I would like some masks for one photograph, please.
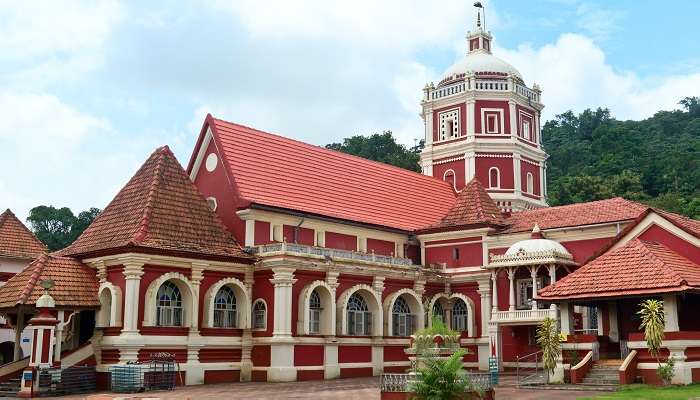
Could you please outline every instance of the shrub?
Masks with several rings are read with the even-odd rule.
[[[674,370],[675,362],[673,357],[669,356],[669,357],[664,365],[660,364],[657,369],[657,374],[662,381],[664,385],[669,385],[671,382],[675,374]]]

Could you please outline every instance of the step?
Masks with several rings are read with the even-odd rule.
[[[583,384],[605,385],[618,385],[620,384],[619,379],[617,380],[600,380],[596,379],[594,380],[584,379]]]

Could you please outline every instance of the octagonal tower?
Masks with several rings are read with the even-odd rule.
[[[541,146],[540,125],[540,113],[544,106],[541,102],[541,92],[537,84],[528,87],[519,71],[507,62],[493,55],[491,51],[492,36],[481,22],[481,16],[479,11],[476,22],[476,29],[467,34],[468,54],[448,69],[439,83],[425,85],[422,103],[422,115],[425,127],[425,147],[421,154],[422,173],[449,181],[458,192],[473,178],[478,178],[502,210],[513,211],[547,206],[546,197],[546,154]]]

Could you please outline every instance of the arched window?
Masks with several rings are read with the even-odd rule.
[[[528,172],[526,178],[526,192],[530,194],[533,194],[534,192],[534,178],[532,173],[530,172]]]
[[[447,182],[456,190],[456,177],[454,171],[450,169],[445,172],[443,176],[443,180]]]
[[[439,301],[435,301],[432,312],[433,316],[433,317],[438,316],[440,317],[443,322],[445,322],[445,312],[440,302]]]
[[[157,307],[157,326],[182,326],[183,318],[183,313],[182,298],[180,290],[172,281],[166,281],[159,289],[157,295],[158,300]]]
[[[393,329],[392,331],[394,336],[408,336],[412,334],[414,330],[415,318],[411,313],[411,311],[407,303],[403,297],[397,297],[394,303],[392,311],[392,321]]]
[[[370,312],[366,302],[360,294],[354,292],[348,300],[347,309],[348,335],[361,336],[366,336],[371,334],[371,329],[372,313]]]
[[[263,300],[259,299],[255,303],[253,307],[253,329],[266,329],[266,306]]]
[[[309,301],[309,332],[312,334],[318,334],[320,331],[321,311],[322,311],[321,303],[321,299],[320,295],[317,290],[313,290],[310,296]]]
[[[231,328],[237,327],[237,316],[236,299],[234,291],[228,286],[223,286],[218,291],[215,298],[214,311],[214,327]]]
[[[489,187],[492,188],[500,188],[500,172],[498,168],[494,167],[493,167],[489,169]]]
[[[467,306],[462,299],[457,299],[453,305],[452,318],[452,329],[458,331],[466,331],[468,328],[468,311]]]

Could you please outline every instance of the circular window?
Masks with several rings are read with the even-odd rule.
[[[218,163],[218,158],[216,154],[215,153],[211,153],[207,156],[205,164],[206,169],[210,172],[214,171]]]

